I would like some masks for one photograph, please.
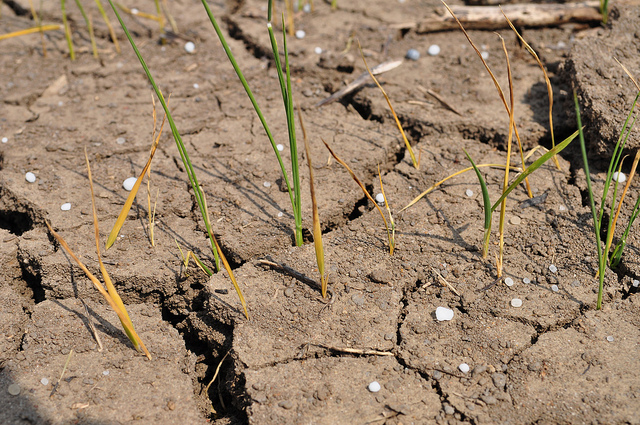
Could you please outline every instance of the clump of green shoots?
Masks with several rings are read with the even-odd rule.
[[[614,249],[610,258],[609,254],[616,224],[623,201],[635,172],[640,157],[640,153],[636,154],[630,175],[620,200],[617,202],[618,178],[614,178],[614,174],[620,177],[623,160],[622,153],[632,129],[636,118],[633,114],[636,103],[640,97],[640,92],[636,97],[631,107],[613,151],[612,157],[607,172],[600,204],[598,211],[596,209],[587,156],[586,146],[583,131],[579,104],[577,96],[574,90],[574,99],[580,143],[589,198],[593,219],[598,258],[598,271],[599,285],[596,308],[601,310],[606,266],[608,261],[612,267],[620,262],[628,234],[632,224],[638,215],[640,204],[640,196],[635,205],[628,224],[622,237]],[[613,183],[613,193],[609,206],[611,213],[616,209],[616,202],[618,207],[614,217],[609,218],[606,233],[606,242],[603,249],[601,238],[602,223],[604,212],[607,206],[608,193],[611,187]]]
[[[292,182],[290,181],[276,143],[262,112],[218,24],[206,0],[201,1],[225,52],[256,112],[271,144],[277,159],[289,194],[292,207],[295,225],[295,242],[297,246],[303,245],[302,227],[301,194],[294,114],[288,51],[286,41],[286,31],[283,24],[283,46],[285,63],[283,69],[277,43],[273,30],[272,19],[273,0],[269,0],[268,9],[268,21],[267,26],[280,85],[287,121],[291,160]]]
[[[213,232],[210,221],[204,192],[199,184],[192,164],[185,146],[175,124],[167,103],[164,98],[153,77],[124,22],[118,12],[113,0],[108,0],[110,5],[116,16],[124,32],[143,68],[163,108],[184,165],[195,197],[202,216],[210,243],[210,246],[215,258],[215,264],[216,270],[220,270],[220,260],[227,271],[242,304],[245,316],[249,318],[245,301],[240,288],[236,281],[232,270],[220,248]]]

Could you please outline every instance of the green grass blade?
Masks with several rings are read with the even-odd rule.
[[[98,59],[98,54],[97,49],[94,32],[92,22],[90,18],[86,13],[80,1],[81,0],[74,0],[81,13],[85,22],[90,36],[90,40],[92,48],[93,56]]]
[[[597,216],[595,204],[589,169],[585,142],[582,125],[579,105],[576,92],[574,90],[574,99],[578,129],[580,143],[588,191],[589,201],[594,223],[594,229],[596,240],[599,268],[599,287],[597,299],[597,309],[601,309],[604,280],[604,271],[605,259],[603,256],[600,235],[600,226]]]
[[[108,1],[145,72],[155,92],[163,107],[182,160],[202,216],[208,233],[211,234],[211,226],[206,211],[203,192],[199,184],[194,170],[186,149],[171,114],[167,104],[151,73],[118,11],[112,0]],[[216,270],[220,270],[220,259],[214,241],[209,238],[212,251],[214,253]]]
[[[67,19],[66,8],[66,4],[65,0],[61,0],[61,8],[62,18],[65,35],[67,41],[69,52],[70,58],[73,62],[75,59],[75,53],[71,33],[70,27]]]
[[[490,231],[491,233],[492,215],[492,208],[487,186],[485,181],[481,174],[479,169],[474,162],[466,150],[463,149],[464,153],[471,164],[478,178],[481,187],[483,198],[484,212],[485,216],[484,227],[485,231],[484,235],[483,244],[482,254],[483,258],[487,257],[489,241]]]
[[[619,264],[621,260],[624,249],[626,245],[626,241],[632,225],[637,218],[640,213],[640,195],[635,204],[630,218],[626,228],[618,243],[615,247],[611,255],[610,264],[612,268],[616,268]]]
[[[521,173],[494,204],[491,209],[492,213],[509,194],[514,189],[529,175],[541,166],[555,155],[559,153],[571,143],[582,130],[580,127],[580,130],[576,131],[562,142],[558,144],[552,149],[548,151],[528,167],[527,167],[525,172]]]

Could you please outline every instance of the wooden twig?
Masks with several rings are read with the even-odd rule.
[[[461,296],[455,289],[435,268],[431,267],[432,271],[438,276],[443,284],[443,286],[445,286],[451,290],[455,295],[460,296]]]
[[[366,349],[357,349],[345,347],[338,347],[322,344],[311,343],[308,345],[312,345],[330,350],[335,351],[351,354],[366,355],[391,356],[395,356],[395,354],[391,352],[374,350]]]
[[[587,1],[576,3],[527,3],[507,5],[501,7],[515,26],[530,27],[540,27],[555,26],[571,22],[593,24],[600,22],[603,18],[599,12],[599,1]],[[451,6],[451,8],[467,30],[475,29],[490,30],[505,29],[509,27],[502,14],[500,7],[496,6]],[[414,24],[404,24],[414,28],[418,34],[458,29],[458,25],[452,17],[443,10],[438,9],[435,13],[423,20]]]

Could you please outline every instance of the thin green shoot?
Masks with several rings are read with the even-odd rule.
[[[359,40],[358,39],[358,44],[362,60],[368,73],[382,93],[385,98],[393,116],[406,146],[411,158],[413,165],[416,169],[419,169],[420,161],[415,156],[412,148],[407,138],[403,128],[395,111],[392,105],[389,97],[386,92],[380,84],[370,69],[365,59]]]
[[[156,8],[156,12],[161,33],[162,32],[164,32],[165,20],[165,19],[159,0],[154,0],[154,3]]]
[[[302,114],[299,105],[298,107],[298,116],[303,137],[309,172],[309,179],[310,193],[312,205],[313,232],[314,242],[317,264],[321,282],[321,293],[323,298],[326,298],[328,286],[327,276],[325,272],[325,262],[322,238],[322,231],[319,216],[315,190],[313,170],[310,148],[306,131],[303,120]]]
[[[624,200],[635,175],[637,166],[640,159],[640,149],[636,153],[627,182],[623,190],[613,221],[611,228],[611,230],[607,235],[607,240],[605,250],[608,253],[612,243],[612,242],[619,216]],[[632,223],[630,220],[629,227]]]
[[[338,3],[337,0],[331,0],[331,10],[335,11],[335,9],[336,11],[338,7]]]
[[[522,43],[526,50],[533,56],[543,73],[547,89],[549,106],[549,123],[552,143],[552,147],[555,147],[555,139],[553,121],[553,90],[546,69],[535,51],[525,40],[517,30],[501,8],[502,13],[511,28]],[[554,156],[553,160],[558,170],[561,170],[560,164],[556,156]]]
[[[70,58],[73,62],[75,59],[75,54],[70,27],[67,19],[66,8],[66,0],[61,0],[61,9],[63,25],[69,51]]]
[[[633,223],[634,223],[640,213],[640,195],[636,201],[626,228],[615,247],[611,255],[610,260],[610,266],[615,269],[620,263],[622,258],[622,254],[626,245],[628,236]]]
[[[599,290],[598,288],[597,303],[596,308],[599,310],[602,306],[602,298],[604,283],[606,259],[602,251],[600,235],[600,224],[596,210],[594,199],[594,193],[592,187],[587,156],[586,146],[582,126],[580,111],[580,107],[575,89],[573,94],[577,120],[581,150],[583,161],[584,169],[587,185],[589,201],[594,223],[594,228],[598,258]]]
[[[116,16],[123,30],[142,66],[156,94],[162,105],[168,121],[186,171],[197,202],[208,234],[212,234],[211,227],[206,211],[203,192],[199,184],[192,164],[185,146],[178,131],[170,111],[166,102],[151,73],[126,26],[117,10],[115,5],[112,0],[108,0],[110,5]],[[220,270],[220,263],[218,251],[213,240],[210,239],[210,245],[215,258],[215,264],[216,270]]]
[[[186,255],[184,253],[176,239],[174,237],[174,241],[175,241],[180,253],[183,264],[185,270],[184,275],[188,277],[188,269],[191,257],[195,261],[196,265],[208,276],[212,276],[213,272],[198,258],[196,254],[189,250]]]
[[[43,57],[47,58],[47,52],[45,42],[44,31],[42,31],[42,22],[34,7],[33,0],[29,0],[29,5],[32,16],[33,19],[36,24],[37,27],[40,28],[41,41],[43,54]]]
[[[119,54],[121,51],[118,39],[116,35],[110,20],[107,15],[100,0],[95,0],[95,2],[100,14],[106,25],[109,31],[110,37],[113,43],[117,53]]]
[[[485,218],[484,225],[484,233],[482,253],[483,258],[487,259],[492,220],[492,214],[491,203],[486,183],[479,169],[475,164],[471,157],[466,150],[463,149],[464,153],[471,164],[476,174],[480,184],[482,192]]]
[[[509,105],[507,102],[506,97],[497,79],[482,55],[480,51],[471,39],[469,35],[462,24],[454,13],[444,0],[441,1],[457,23],[470,44],[478,56],[491,78],[508,115],[511,114]],[[526,168],[524,157],[523,148],[517,127],[514,122],[514,126],[513,130],[515,134],[519,149],[521,158],[521,165],[524,171]],[[525,179],[525,183],[528,195],[531,199],[533,196],[528,180],[529,179]]]
[[[343,160],[339,158],[327,143],[326,141],[322,140],[326,147],[329,151],[335,160],[344,167],[363,192],[366,197],[370,200],[377,209],[381,216],[383,220],[388,237],[390,253],[392,256],[394,249],[395,243],[391,232],[391,228],[388,223],[381,209],[377,203],[371,195],[366,189],[364,185],[347,164]]]
[[[600,0],[600,5],[599,10],[602,16],[602,24],[606,26],[608,19],[609,5],[608,7],[609,0]]]
[[[74,0],[79,9],[82,15],[89,32],[91,45],[94,58],[98,58],[98,54],[92,22],[91,17],[87,15],[80,1],[78,0]]]
[[[389,218],[390,225],[391,229],[390,248],[390,255],[392,255],[395,248],[395,233],[396,227],[386,195],[383,184],[379,164],[378,165],[378,173],[381,192],[383,196],[384,202]]]
[[[206,0],[202,0],[202,3],[213,27],[226,54],[255,110],[271,144],[281,170],[289,195],[293,212],[295,224],[295,235],[296,245],[300,246],[303,242],[302,234],[301,215],[296,212],[301,211],[300,204],[300,198],[296,198],[296,193],[300,193],[299,183],[297,189],[291,185],[290,181],[276,143],[263,114],[224,36]],[[275,50],[274,57],[277,66],[281,67],[278,73],[279,78],[283,76],[279,56],[274,36],[272,36],[273,31],[271,22],[272,7],[269,1],[268,16],[269,21],[267,25],[270,35],[272,46]],[[286,85],[281,81],[281,91],[286,89]],[[292,153],[292,166],[295,157]],[[297,163],[297,154],[294,161]]]

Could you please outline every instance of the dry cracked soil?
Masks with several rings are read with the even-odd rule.
[[[146,184],[142,188],[114,247],[103,252],[103,259],[153,360],[136,353],[109,306],[45,227],[48,220],[94,273],[99,276],[84,150],[91,162],[102,244],[127,197],[122,180],[142,172],[153,135],[152,88],[119,26],[115,30],[123,51],[118,54],[94,5],[84,2],[95,26],[99,59],[93,58],[88,35],[76,3],[67,6],[78,59],[70,61],[62,31],[47,32],[42,38],[36,34],[0,40],[0,424],[472,424],[595,423],[640,424],[640,240],[634,226],[620,266],[606,271],[603,309],[596,310],[597,254],[582,159],[577,140],[562,152],[557,167],[549,161],[530,176],[531,200],[522,184],[507,198],[503,279],[497,279],[498,219],[494,214],[489,257],[482,259],[483,201],[477,178],[471,171],[447,181],[410,208],[401,209],[433,184],[468,165],[463,149],[478,163],[505,164],[510,120],[486,70],[460,30],[426,31],[421,22],[444,11],[436,0],[339,0],[335,11],[327,0],[315,0],[313,11],[296,11],[293,23],[305,36],[288,38],[294,98],[300,106],[308,131],[331,297],[322,299],[314,250],[306,154],[300,154],[305,245],[294,247],[290,201],[269,142],[199,2],[176,0],[165,4],[179,31],[162,33],[157,22],[128,14],[123,16],[162,91],[171,94],[170,107],[208,201],[213,227],[247,301],[250,320],[246,319],[226,271],[208,277],[192,264],[185,269],[177,243],[212,266],[213,259],[196,201],[171,132],[165,129],[151,167],[150,193],[155,209],[154,246],[151,242]],[[608,24],[575,22],[519,29],[547,67],[555,97],[553,116],[556,142],[577,130],[572,91],[581,103],[595,192],[602,192],[608,161],[637,90],[615,58],[640,77],[640,8],[632,2],[614,2]],[[266,0],[228,0],[209,3],[263,110],[288,164],[287,127],[266,26]],[[541,70],[510,29],[469,31],[508,96],[507,70],[500,36],[504,39],[512,67],[515,117],[525,153],[538,146],[551,147],[547,91]],[[403,58],[403,64],[379,77],[421,162],[415,169],[385,100],[372,80],[331,104],[316,105],[365,71],[356,42],[360,42],[369,65]],[[342,166],[332,159],[321,140],[328,142],[375,196],[383,186],[396,222],[396,248],[391,256],[380,216]],[[1,34],[33,26],[26,0],[0,1]],[[497,168],[482,168],[492,201],[500,196],[504,171]],[[62,23],[58,3],[47,1],[36,4],[45,23]],[[619,220],[625,224],[640,190],[633,182]],[[154,4],[126,1],[125,6],[154,14]],[[640,142],[634,128],[625,153],[636,155]],[[453,310],[451,321],[436,320],[438,306]],[[405,59],[409,48],[420,52],[418,60]],[[433,44],[441,47],[437,56],[426,53]],[[183,48],[188,40],[196,45],[193,54]]]

